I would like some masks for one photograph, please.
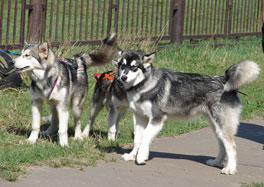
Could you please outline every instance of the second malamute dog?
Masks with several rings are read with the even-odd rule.
[[[83,132],[83,136],[88,136],[93,124],[96,117],[103,107],[106,106],[108,113],[108,140],[114,141],[118,135],[119,122],[124,115],[128,107],[128,103],[126,94],[122,85],[117,78],[118,76],[117,71],[118,61],[113,60],[112,63],[115,68],[112,71],[104,72],[98,79],[94,89],[92,100],[90,107],[90,113],[88,122]],[[119,60],[124,52],[118,47],[118,58]],[[142,51],[138,50],[134,52],[142,56],[146,54]],[[125,51],[128,52],[130,51]]]
[[[251,61],[244,61],[230,67],[226,71],[224,76],[210,76],[178,72],[166,69],[152,67],[152,62],[154,58],[154,54],[147,54],[142,57],[135,52],[124,52],[118,63],[118,77],[123,85],[128,98],[129,106],[133,113],[134,129],[134,145],[133,149],[129,154],[127,153],[121,157],[125,160],[135,160],[137,164],[145,164],[149,156],[149,147],[152,141],[161,130],[166,119],[186,119],[194,117],[201,114],[209,118],[213,130],[218,140],[219,146],[219,155],[213,160],[208,160],[207,164],[213,166],[222,166],[223,161],[227,155],[227,165],[222,169],[221,173],[226,174],[236,174],[237,168],[236,145],[234,141],[234,135],[236,134],[239,123],[239,119],[242,107],[237,91],[240,87],[245,85],[256,79],[259,73],[259,69],[257,64]]]
[[[102,65],[111,61],[116,54],[117,43],[116,42],[116,34],[114,34],[104,40],[99,50],[95,50],[89,53],[84,53],[76,54],[72,60],[68,59],[62,60],[54,54],[46,42],[41,44],[27,44],[22,51],[22,55],[15,59],[14,60],[14,65],[18,73],[27,72],[32,80],[30,91],[32,103],[31,107],[32,113],[32,132],[26,142],[35,143],[40,133],[41,114],[43,102],[46,101],[50,106],[51,114],[51,124],[45,132],[42,132],[42,135],[48,135],[54,133],[58,129],[60,146],[68,146],[68,134],[67,136],[69,114],[68,109],[68,103],[71,102],[72,106],[72,112],[74,117],[75,129],[75,139],[80,139],[82,138],[80,118],[87,95],[88,85],[87,73],[86,71],[87,67]],[[72,65],[67,62],[71,61]]]

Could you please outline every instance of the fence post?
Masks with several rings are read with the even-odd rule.
[[[42,13],[42,0],[30,0],[30,5],[32,5],[32,9],[29,10],[28,25],[28,34],[27,39],[28,37],[29,42],[33,43],[37,43],[41,41],[41,29],[42,21],[41,23]]]
[[[109,35],[111,30],[112,24],[112,14],[113,4],[113,0],[109,0],[109,6],[108,17],[107,32],[107,37]]]
[[[185,4],[185,0],[171,0],[170,21],[170,36],[171,42],[173,42],[180,43],[183,38],[184,20]]]

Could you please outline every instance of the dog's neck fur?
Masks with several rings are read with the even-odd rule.
[[[58,58],[49,48],[49,54],[47,59],[40,58],[41,62],[40,61],[42,68],[40,69],[35,69],[29,72],[28,73],[32,80],[31,88],[33,86],[40,90],[44,91],[45,89],[45,92],[43,92],[44,96],[45,97],[49,98],[54,86],[54,82],[58,82],[56,80],[58,79],[59,75],[57,65],[59,65],[55,63],[58,63]],[[52,78],[47,78],[50,77]],[[46,89],[49,88],[51,89]]]
[[[44,59],[40,58],[42,68],[40,69],[33,69],[32,71],[28,72],[28,74],[33,81],[42,81],[47,75],[47,70],[51,68],[48,68],[49,67],[53,67],[57,64],[53,64],[57,62],[57,56],[52,52],[53,51],[49,49],[49,54],[47,59]],[[53,71],[56,71],[56,68],[53,68]]]

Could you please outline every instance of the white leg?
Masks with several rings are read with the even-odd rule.
[[[116,126],[118,118],[118,112],[116,108],[114,108],[110,107],[108,114],[108,140],[114,141],[115,139],[116,131],[117,133]]]
[[[123,117],[126,111],[126,109],[119,111],[119,113],[116,124],[116,135],[114,136],[118,137],[119,135],[119,123],[120,121]]]
[[[223,166],[223,162],[226,156],[226,151],[223,143],[222,140],[217,137],[219,148],[219,152],[216,158],[214,159],[210,159],[206,161],[206,164],[212,166],[214,166],[222,168]]]
[[[149,154],[149,148],[152,141],[158,134],[162,129],[164,121],[165,121],[165,116],[163,119],[159,120],[150,120],[149,123],[144,131],[141,142],[140,147],[139,147],[136,159],[136,163],[139,164],[145,164],[145,161],[148,160]]]
[[[32,130],[30,135],[28,139],[27,140],[28,143],[34,144],[38,138],[39,133],[40,129],[41,119],[41,114],[43,102],[42,100],[33,100],[32,103],[31,107],[32,113]]]
[[[235,174],[237,171],[237,161],[236,146],[233,141],[227,138],[224,138],[223,141],[226,151],[228,160],[227,161],[227,165],[226,167],[222,169],[221,173],[224,174],[230,175],[231,174]]]
[[[216,128],[219,128],[217,124],[213,124],[216,123],[211,121],[211,126],[215,132],[216,137],[217,137],[219,149],[219,152],[216,158],[214,159],[210,159],[206,161],[206,164],[212,166],[221,167],[219,168],[223,167],[223,162],[226,156],[226,151],[223,143],[221,139],[217,136],[216,132]]]
[[[129,154],[127,153],[123,154],[122,157],[122,158],[127,161],[132,160],[132,161],[135,160],[137,152],[138,152],[139,147],[141,143],[141,140],[144,130],[146,127],[148,123],[148,120],[137,115],[133,113],[134,131],[134,145],[133,149]]]
[[[55,106],[54,105],[50,105],[50,110],[52,114],[49,116],[44,118],[47,120],[50,122],[51,122],[51,124],[46,131],[42,131],[41,134],[41,135],[45,136],[53,134],[57,131],[59,121],[58,118],[58,114]]]
[[[59,140],[60,144],[62,147],[67,146],[68,146],[68,134],[67,136],[68,124],[69,114],[68,110],[67,105],[66,105],[62,103],[56,106],[57,110],[59,119]]]
[[[206,163],[209,165],[214,166],[218,166],[216,167],[222,166],[222,163],[225,157],[226,154],[227,156],[227,165],[226,167],[222,169],[221,173],[229,175],[230,174],[235,174],[237,171],[236,167],[237,167],[236,147],[235,143],[234,142],[233,135],[228,134],[223,131],[220,127],[220,126],[215,120],[211,118],[211,121],[217,137],[219,142],[219,152],[217,157],[213,160],[208,160]]]
[[[89,119],[86,125],[86,126],[83,131],[82,136],[84,137],[88,137],[89,135],[90,130],[93,124],[96,117],[99,113],[100,111],[103,107],[104,106],[102,101],[100,100],[99,99],[98,103],[94,103],[94,102],[93,100],[90,106],[90,110]]]
[[[75,140],[82,140],[81,124],[81,121],[80,121],[82,110],[79,104],[79,101],[78,100],[74,100],[72,104],[72,113],[74,117],[75,132],[74,139]]]

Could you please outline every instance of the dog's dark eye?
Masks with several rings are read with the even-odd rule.
[[[31,55],[25,54],[25,57],[29,57]]]
[[[125,68],[125,64],[121,64],[120,69],[124,70],[123,69]]]
[[[132,66],[130,67],[131,71],[135,71],[133,72],[137,71],[138,67],[136,66]]]

